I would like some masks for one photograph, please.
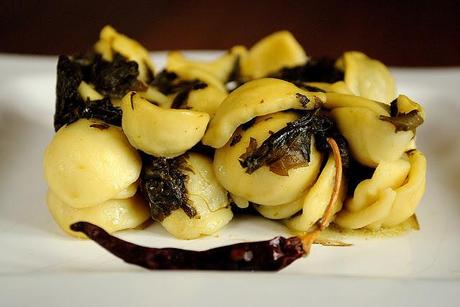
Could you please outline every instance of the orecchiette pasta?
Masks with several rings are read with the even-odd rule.
[[[349,199],[345,205],[346,209],[339,213],[336,222],[340,226],[353,229],[365,227],[373,229],[378,229],[383,225],[387,227],[395,226],[403,222],[415,213],[415,209],[421,198],[425,189],[426,160],[422,154],[418,151],[410,152],[408,160],[403,159],[393,162],[383,162],[379,164],[374,173],[372,178],[361,182],[355,190],[353,198]]]
[[[76,208],[81,208],[94,205],[115,197],[138,179],[141,169],[141,160],[135,149],[131,146],[120,128],[104,124],[99,121],[81,119],[76,122],[62,128],[57,132],[52,141],[48,146],[45,153],[44,162],[45,177],[50,188],[55,194],[67,204]]]
[[[371,59],[361,52],[351,51],[353,52],[345,52],[338,62],[338,66],[344,70],[345,74],[345,82],[353,94],[374,100],[390,104],[389,103],[396,97],[396,89],[394,79],[388,69],[379,61]]]
[[[411,168],[405,183],[396,189],[396,197],[390,212],[388,216],[381,222],[384,227],[392,227],[401,223],[415,213],[415,210],[421,199],[425,191],[426,177],[426,159],[420,151],[414,151],[409,154],[409,161],[411,165]]]
[[[238,54],[233,52],[229,52],[223,55],[217,59],[213,61],[208,62],[204,61],[190,60],[184,57],[182,53],[177,51],[168,53],[166,68],[169,71],[175,72],[190,71],[191,68],[195,68],[199,70],[204,71],[211,75],[212,75],[222,83],[225,83],[234,68],[237,58]]]
[[[347,209],[351,211],[357,211],[361,210],[378,199],[378,196],[381,191],[387,188],[392,188],[393,190],[402,185],[406,179],[410,169],[410,162],[403,158],[396,161],[389,162],[387,161],[380,162],[375,170],[371,179],[364,180],[355,188],[353,197],[348,200],[346,204]]]
[[[227,192],[222,187],[215,177],[210,159],[198,154],[192,153],[187,156],[187,168],[184,173],[187,175],[186,186],[189,201],[195,210],[197,215],[193,217],[189,217],[181,208],[174,211],[161,222],[162,226],[170,233],[178,238],[185,239],[193,239],[203,235],[209,235],[216,232],[227,224],[232,219],[233,215],[228,202]]]
[[[286,31],[280,31],[270,35],[261,40],[253,46],[242,60],[241,67],[241,75],[254,79],[260,78],[285,67],[290,67],[303,64],[307,61],[307,57],[302,47],[295,39],[291,33]]]
[[[415,137],[413,131],[400,131],[396,132],[394,126],[388,122],[382,121],[376,113],[366,108],[354,107],[344,107],[342,108],[336,108],[331,111],[331,117],[335,120],[340,131],[347,140],[354,158],[359,162],[370,167],[376,167],[381,161],[394,161],[400,158],[406,151],[410,149],[412,139]]]
[[[75,222],[86,221],[98,225],[109,232],[138,227],[150,218],[179,239],[192,239],[217,232],[233,219],[232,204],[239,211],[257,212],[268,219],[277,220],[296,232],[308,232],[301,243],[305,253],[320,231],[333,222],[339,228],[376,230],[398,226],[414,214],[425,190],[426,159],[416,146],[416,129],[425,119],[425,112],[421,105],[404,95],[398,95],[393,77],[383,64],[359,52],[345,52],[340,59],[309,58],[290,32],[280,31],[264,38],[249,48],[236,46],[212,61],[190,59],[180,52],[168,52],[166,67],[156,74],[148,52],[141,44],[108,26],[103,28],[92,52],[83,55],[59,57],[56,93],[55,135],[46,150],[44,160],[45,177],[49,187],[47,200],[49,209],[58,224],[69,234],[80,237],[68,227]]]
[[[124,199],[116,199],[110,200],[88,207],[80,208],[76,208],[65,203],[52,191],[48,191],[47,199],[48,207],[55,220],[64,231],[72,236],[83,238],[87,238],[80,233],[74,232],[70,230],[70,225],[79,221],[85,221],[90,222],[103,228],[110,233],[121,230],[134,228],[139,226],[148,220],[149,216],[149,212],[148,207],[142,197],[139,195]]]
[[[333,191],[335,175],[336,170],[333,157],[331,155],[317,180],[314,184],[308,191],[302,201],[302,213],[285,221],[286,224],[289,228],[300,231],[308,231],[323,215],[327,207]],[[334,203],[333,212],[336,213],[342,208],[342,202],[345,195],[345,186],[343,183],[338,200]]]
[[[199,142],[203,135],[207,126],[209,119],[208,113],[178,109],[167,109],[161,108],[132,92],[127,94],[122,101],[122,112],[123,110],[122,124],[123,130],[132,146],[149,154],[160,157],[172,157],[179,156]],[[174,135],[173,139],[170,135]]]
[[[119,33],[109,26],[105,26],[101,31],[100,35],[100,39],[95,45],[95,50],[102,55],[103,58],[108,61],[112,61],[116,52],[125,57],[129,60],[137,63],[139,67],[139,79],[143,81],[149,81],[149,75],[154,74],[154,67],[147,50],[140,44],[136,41],[124,35]]]
[[[305,110],[312,109],[326,99],[324,93],[313,93],[303,90],[288,82],[282,80],[269,78],[265,78],[248,82],[243,85],[231,93],[222,103],[211,121],[206,133],[202,140],[204,144],[217,148],[219,148],[225,145],[237,127],[256,117],[291,109]]]
[[[227,92],[212,86],[207,86],[206,88],[195,90],[193,90],[189,93],[186,105],[188,109],[194,111],[205,112],[209,114],[211,118],[213,117],[220,105],[225,99],[228,95]]]
[[[312,86],[323,90],[326,92],[344,94],[349,95],[353,95],[353,94],[350,90],[347,85],[344,81],[338,81],[333,83],[315,82],[310,82],[306,83],[308,86]],[[325,100],[327,101],[328,105],[325,106],[327,107],[333,103],[329,104],[329,99]]]
[[[124,199],[129,198],[135,195],[137,191],[138,185],[138,183],[136,182],[134,183],[133,183],[113,197],[113,199]]]
[[[346,107],[353,108],[364,108],[368,109],[373,112],[377,115],[389,115],[389,107],[378,102],[357,96],[332,92],[333,93],[326,93],[326,100],[324,104],[324,107],[331,110],[338,108],[342,108]]]
[[[279,220],[291,217],[302,209],[303,205],[304,196],[301,197],[289,203],[273,206],[255,205],[255,209],[263,216],[270,219]]]
[[[255,123],[246,130],[240,129],[234,135],[240,135],[240,139],[236,144],[228,143],[222,148],[217,149],[214,158],[214,170],[217,178],[224,188],[234,195],[260,205],[271,206],[275,206],[288,203],[297,199],[302,195],[303,191],[313,183],[317,176],[321,165],[322,155],[315,149],[314,142],[311,148],[311,154],[309,166],[300,167],[289,170],[289,176],[281,176],[270,171],[268,167],[263,167],[250,174],[243,168],[239,161],[240,157],[245,153],[251,139],[255,139],[259,145],[270,136],[270,132],[276,132],[298,117],[295,113],[289,113],[279,112],[257,118]]]

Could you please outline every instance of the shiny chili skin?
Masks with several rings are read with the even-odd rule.
[[[214,248],[202,251],[194,251],[175,248],[152,248],[140,246],[117,238],[109,234],[101,228],[88,222],[77,222],[70,226],[72,230],[82,232],[111,253],[128,263],[133,264],[152,270],[231,270],[254,271],[278,271],[305,255],[301,239],[297,237],[284,238],[279,236],[270,240],[236,244]]]

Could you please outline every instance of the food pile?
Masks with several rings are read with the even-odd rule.
[[[54,121],[56,133],[47,148],[44,159],[45,176],[49,188],[47,202],[54,219],[68,234],[85,238],[85,233],[70,230],[70,225],[82,221],[96,225],[109,233],[141,226],[151,220],[160,223],[172,235],[181,239],[192,239],[216,233],[231,221],[235,211],[256,212],[266,218],[279,221],[295,232],[307,232],[333,224],[338,228],[379,230],[397,226],[413,216],[425,190],[426,158],[416,147],[416,128],[424,122],[425,114],[422,106],[403,95],[398,95],[393,77],[383,64],[359,52],[346,52],[337,60],[309,57],[289,32],[281,31],[264,38],[250,48],[235,46],[213,61],[188,60],[181,52],[168,52],[166,68],[157,72],[146,48],[108,26],[103,28],[93,50],[84,54],[59,57],[57,68],[56,107]]]

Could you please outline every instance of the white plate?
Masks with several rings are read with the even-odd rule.
[[[109,303],[113,306],[142,305],[160,306],[169,303],[206,306],[267,305],[307,306],[311,301],[327,306],[357,302],[374,306],[393,305],[460,305],[456,295],[460,287],[460,202],[460,142],[459,137],[460,106],[458,95],[460,83],[460,68],[444,69],[394,69],[399,91],[422,103],[426,110],[427,120],[418,132],[418,145],[428,158],[427,191],[417,212],[421,230],[397,238],[377,239],[353,239],[354,246],[343,248],[315,246],[310,256],[298,261],[279,273],[163,272],[150,272],[124,263],[90,241],[81,241],[65,236],[49,215],[44,201],[46,189],[42,173],[42,155],[45,147],[53,135],[52,122],[54,99],[56,58],[0,55],[0,306],[27,305],[60,306],[105,305]],[[218,235],[194,241],[181,241],[173,239],[156,224],[142,231],[127,231],[117,234],[124,239],[156,247],[171,246],[199,249],[247,240],[267,239],[279,234],[288,235],[282,225],[257,218],[248,218],[234,221]],[[192,56],[204,58],[215,56],[215,52],[194,52]],[[164,62],[164,53],[156,53],[154,59],[159,68]]]

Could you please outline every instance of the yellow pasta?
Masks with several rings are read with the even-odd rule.
[[[229,76],[233,71],[238,54],[233,52],[226,53],[220,57],[213,61],[206,61],[190,60],[184,57],[184,55],[180,52],[176,51],[168,53],[166,68],[169,72],[170,71],[178,73],[192,69],[197,69],[205,72],[213,76],[223,84],[227,81]]]
[[[291,33],[287,31],[279,31],[281,32],[276,32],[264,38],[255,44],[249,51],[246,56],[242,59],[241,68],[242,75],[252,79],[262,78],[284,67],[290,67],[303,64],[307,61],[307,57],[302,47],[295,39]]]
[[[100,39],[95,45],[95,50],[102,55],[103,58],[108,61],[112,61],[117,52],[131,61],[135,61],[139,66],[139,79],[146,82],[150,81],[148,76],[154,73],[154,67],[147,50],[140,44],[136,41],[118,32],[110,26],[106,26],[101,30]]]
[[[396,226],[403,222],[413,215],[425,189],[426,161],[425,157],[418,151],[414,151],[409,154],[408,160],[404,159],[393,162],[382,162],[376,169],[372,178],[361,182],[356,188],[353,197],[346,202],[344,211],[340,212],[335,222],[341,227],[354,229],[365,227],[372,229],[378,229],[382,227],[391,227]]]
[[[174,211],[161,222],[162,226],[170,233],[176,237],[182,239],[193,239],[205,235],[213,234],[223,227],[232,219],[233,215],[228,202],[227,192],[224,190],[215,177],[210,159],[195,153],[190,153],[187,158],[187,169],[185,173],[188,177],[186,184],[189,201],[198,214],[193,217],[189,217],[181,208]]]
[[[230,138],[234,131],[241,125],[256,117],[291,109],[307,110],[312,109],[322,103],[325,99],[324,93],[311,93],[303,90],[288,82],[277,79],[265,78],[246,83],[233,92],[223,101],[212,120],[202,141],[205,144],[217,148],[224,146]],[[303,95],[307,100],[302,100]]]
[[[253,126],[244,131],[241,129],[234,133],[241,135],[241,140],[232,146],[230,141],[224,147],[217,149],[214,158],[214,170],[217,178],[224,188],[234,195],[257,204],[268,206],[274,206],[292,202],[301,196],[307,187],[313,183],[318,174],[322,159],[322,155],[315,149],[314,145],[311,146],[311,156],[309,165],[291,169],[288,176],[281,176],[270,171],[268,167],[262,167],[251,174],[247,173],[238,160],[245,153],[251,138],[255,139],[259,145],[270,136],[270,131],[275,132],[282,128],[288,123],[299,117],[294,113],[286,113],[280,112],[258,118]]]
[[[75,237],[86,238],[86,236],[78,232],[70,231],[70,225],[80,221],[86,221],[92,223],[101,227],[105,230],[110,233],[126,229],[136,228],[149,219],[149,209],[143,198],[139,195],[134,196],[126,199],[112,200],[108,200],[94,206],[82,208],[75,208],[67,204],[58,198],[52,191],[48,191],[47,200],[48,208],[58,225],[68,234]]]
[[[163,157],[174,157],[182,154],[199,142],[203,135],[207,126],[209,119],[209,115],[203,112],[175,109],[163,109],[148,101],[133,92],[128,94],[123,98],[122,105],[123,116],[122,121],[123,130],[132,146],[154,156]],[[174,135],[173,139],[170,135]]]
[[[285,221],[285,224],[290,228],[299,231],[308,231],[323,215],[329,203],[333,190],[336,169],[335,166],[334,159],[331,154],[328,160],[318,179],[308,191],[302,202],[302,213]],[[342,208],[342,203],[345,193],[345,185],[342,185],[339,198],[333,206],[333,212],[336,213]]]
[[[56,133],[45,151],[44,171],[49,190],[47,200],[49,210],[60,227],[70,235],[79,236],[68,228],[74,222],[89,221],[110,232],[137,227],[149,219],[159,223],[173,236],[180,239],[193,239],[216,233],[233,220],[232,205],[243,211],[255,209],[264,218],[278,221],[292,231],[316,234],[332,223],[344,229],[379,229],[396,227],[414,215],[425,191],[426,177],[426,158],[417,148],[416,133],[426,116],[422,105],[397,92],[393,76],[384,64],[357,51],[347,51],[338,59],[309,58],[303,48],[289,31],[280,31],[263,38],[248,49],[238,44],[211,60],[197,60],[177,51],[168,52],[165,68],[157,73],[148,51],[138,42],[108,26],[102,29],[92,52],[76,56],[59,56],[55,122]],[[372,174],[356,183],[362,172]]]
[[[50,189],[67,204],[76,208],[86,207],[98,204],[115,197],[138,179],[141,169],[141,160],[136,150],[131,146],[120,128],[104,124],[99,121],[81,119],[76,122],[61,128],[56,134],[46,150],[44,160],[45,177]]]
[[[338,62],[338,66],[344,70],[345,74],[345,83],[354,95],[359,96],[389,104],[396,96],[396,90],[394,78],[386,67],[381,62],[369,58],[361,52],[352,51],[350,52],[345,52]]]
[[[371,167],[376,167],[381,161],[394,161],[399,159],[406,151],[410,149],[412,139],[415,137],[413,131],[402,131],[396,132],[395,127],[391,124],[381,120],[377,114],[367,108],[353,107],[344,107],[342,108],[336,108],[331,111],[331,117],[335,120],[340,131],[347,140],[351,151],[356,160],[365,165]]]

